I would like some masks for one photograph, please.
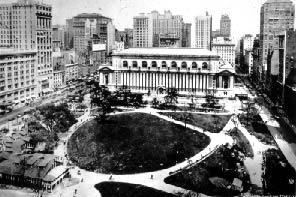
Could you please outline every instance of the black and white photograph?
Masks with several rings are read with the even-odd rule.
[[[296,57],[295,0],[0,0],[0,197],[256,197],[296,197]]]

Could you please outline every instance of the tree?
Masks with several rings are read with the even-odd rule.
[[[112,110],[112,106],[114,103],[114,99],[109,90],[105,88],[96,88],[96,90],[94,90],[95,94],[94,98],[93,96],[91,102],[99,107],[99,114],[97,117],[99,121],[105,121],[106,117],[107,119],[107,114],[111,112]]]
[[[166,105],[168,105],[173,108],[175,108],[176,104],[177,102],[178,104],[178,96],[179,96],[178,92],[176,88],[170,88],[168,91],[166,96],[165,97],[165,101]]]
[[[152,103],[153,108],[157,108],[159,104],[159,100],[158,102],[157,98],[153,98]]]
[[[54,132],[52,133],[59,132],[67,132],[70,127],[71,126],[77,122],[74,115],[71,112],[68,108],[67,104],[64,103],[57,106],[50,104],[39,108],[40,113],[42,116],[40,123],[44,125],[49,132]]]

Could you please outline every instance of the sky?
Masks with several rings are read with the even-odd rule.
[[[204,15],[207,10],[213,18],[213,30],[219,29],[219,22],[222,14],[228,14],[231,19],[231,31],[235,41],[245,34],[252,34],[254,35],[259,33],[260,15],[260,6],[267,0],[40,0],[38,1],[53,5],[53,24],[65,24],[65,19],[70,18],[80,13],[99,13],[105,16],[112,18],[116,28],[119,30],[123,30],[125,28],[132,28],[133,17],[141,13],[148,13],[155,9],[162,14],[166,10],[170,10],[173,15],[182,15],[185,23],[192,23],[192,33],[194,36],[194,17],[200,15]],[[17,0],[0,0],[0,3],[5,1],[12,2]],[[293,0],[294,4],[296,0]]]

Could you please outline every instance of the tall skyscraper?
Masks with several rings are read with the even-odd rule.
[[[227,14],[225,14],[221,16],[220,23],[220,36],[226,37],[230,37],[231,35],[231,20]]]
[[[88,45],[88,41],[95,35],[97,36],[101,43],[107,43],[107,24],[113,20],[109,18],[96,13],[83,13],[73,17],[73,37],[74,49],[79,53],[77,54],[82,53],[86,50]],[[69,21],[70,25],[71,21]]]
[[[192,24],[190,23],[185,23],[183,24],[182,33],[182,47],[191,47],[191,28]]]
[[[26,84],[35,83],[37,80],[37,93],[40,95],[49,91],[53,84],[52,50],[52,10],[51,6],[31,0],[18,0],[18,3],[4,4],[0,4],[1,30],[1,46],[16,50],[19,52],[33,51],[37,51],[36,57],[37,61],[33,64],[31,62],[29,66],[25,60],[19,67],[28,67],[25,74],[22,70],[20,73],[14,72],[14,78],[15,83],[14,87],[22,87]],[[28,81],[30,73],[35,76],[31,80],[31,82]],[[16,72],[19,68],[15,67]],[[37,76],[33,74],[37,72]]]
[[[182,29],[184,24],[183,21],[183,17],[180,15],[172,15],[171,11],[167,10],[168,11],[164,11],[164,14],[160,14],[156,11],[152,11],[150,14],[153,26],[153,47],[157,47],[164,46],[164,47],[171,46],[181,47],[182,43]]]
[[[268,0],[261,6],[260,19],[260,62],[262,67],[261,74],[265,75],[267,70],[267,64],[268,50],[273,47],[273,43],[274,38],[277,34],[277,33],[285,30],[294,29],[295,6],[291,0]]]
[[[191,36],[191,24],[183,22],[183,17],[180,15],[174,15],[168,10],[163,12],[165,13],[160,15],[158,11],[153,11],[145,16],[144,14],[134,17],[134,47],[182,47],[185,43],[186,47],[191,46],[186,43],[191,39],[185,36]],[[138,43],[147,43],[145,44],[136,44]]]
[[[135,16],[133,19],[133,47],[152,47],[152,25],[151,21],[147,15],[146,17],[144,13],[142,13],[138,16]]]
[[[211,42],[212,24],[212,16],[209,15],[207,11],[206,13],[206,16],[197,16],[195,19],[195,37],[196,47],[198,48],[207,49],[211,49]]]
[[[64,49],[65,47],[65,27],[61,25],[53,25],[52,30],[52,47],[54,52],[57,49]]]
[[[68,49],[73,49],[74,43],[74,39],[73,41],[74,36],[73,25],[73,19],[66,19],[65,37],[65,48]]]
[[[114,48],[115,50],[115,26],[111,23],[113,22],[109,22],[107,26],[107,44],[106,42],[107,46],[106,44],[107,50],[106,49],[108,55],[109,54],[111,53]]]

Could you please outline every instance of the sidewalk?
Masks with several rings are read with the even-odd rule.
[[[271,134],[275,140],[280,149],[288,161],[295,170],[296,168],[296,148],[295,150],[296,144],[294,143],[290,143],[286,141],[279,131],[280,127],[277,121],[274,120],[269,112],[264,106],[260,112],[260,115],[263,121],[266,122],[266,126],[267,126]],[[293,148],[294,146],[294,150]]]

